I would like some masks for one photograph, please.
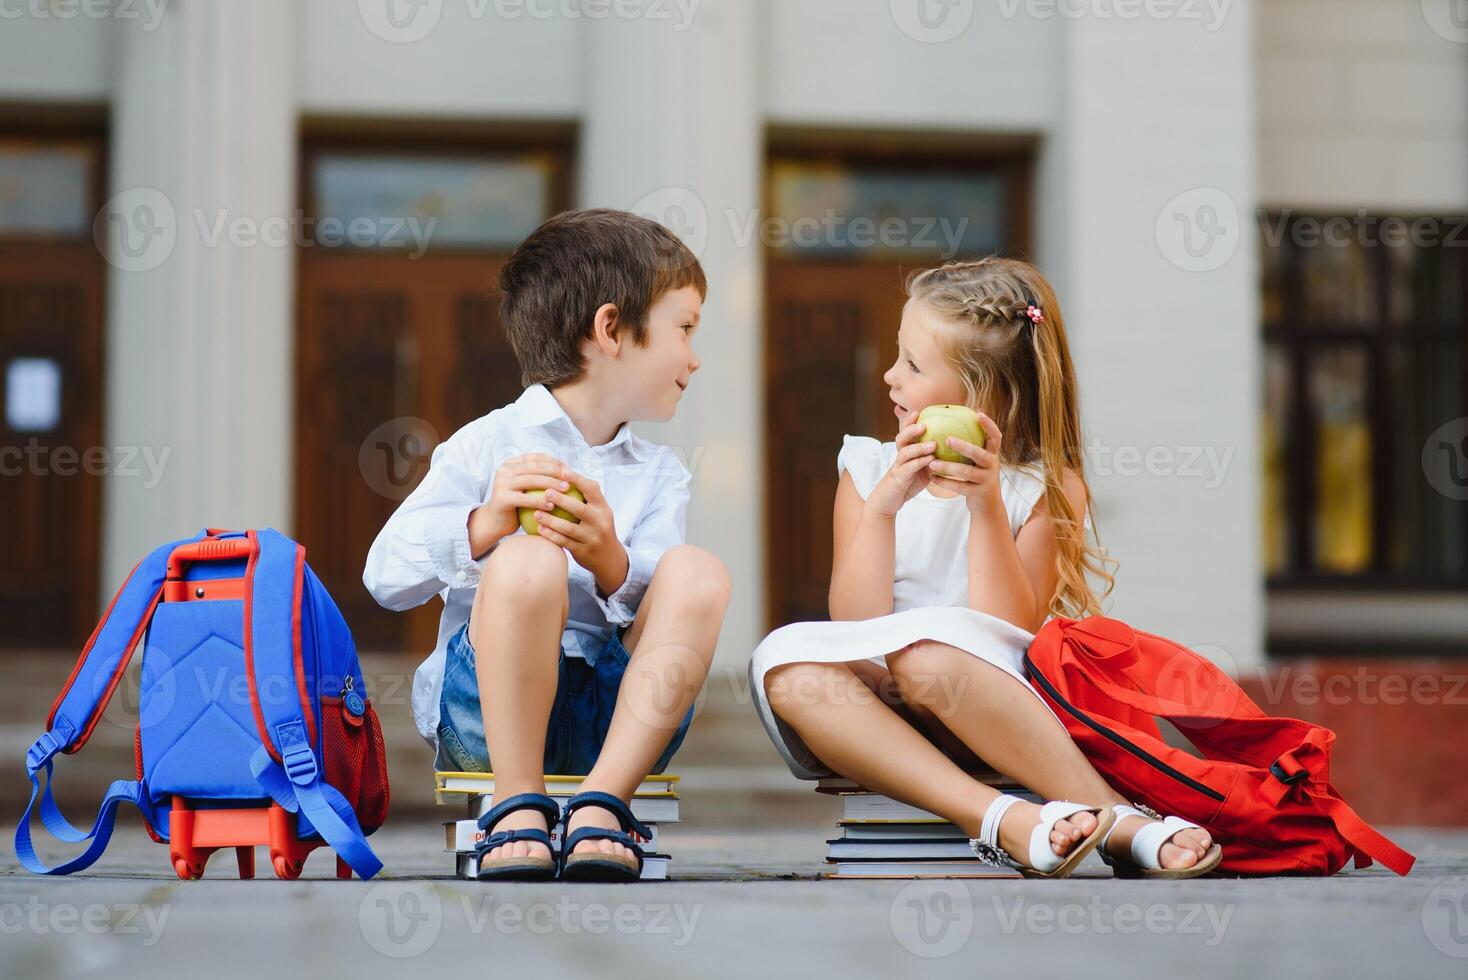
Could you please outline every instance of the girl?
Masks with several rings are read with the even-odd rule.
[[[834,508],[834,557],[829,599],[832,622],[797,623],[773,632],[755,651],[750,669],[759,711],[775,744],[797,776],[816,779],[827,767],[865,787],[933,812],[963,829],[978,857],[1041,877],[1064,877],[1095,847],[1120,876],[1193,877],[1216,867],[1222,855],[1205,830],[1173,816],[1163,823],[1128,805],[1092,768],[1021,672],[1022,655],[1049,614],[1080,617],[1101,611],[1086,573],[1114,585],[1105,560],[1087,541],[1091,507],[1083,466],[1075,380],[1058,304],[1049,283],[1028,263],[994,258],[941,266],[912,276],[898,335],[899,357],[884,376],[902,428],[894,444],[848,435],[836,462],[841,475]],[[979,411],[986,444],[947,441],[973,464],[938,461],[916,414],[931,404],[963,403]],[[998,792],[964,773],[975,756],[1049,800],[1087,800],[1036,805]]]

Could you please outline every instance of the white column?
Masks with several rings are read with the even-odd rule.
[[[1251,669],[1263,659],[1263,594],[1259,539],[1259,339],[1255,165],[1253,3],[1236,0],[1221,19],[1077,17],[1066,22],[1065,118],[1042,166],[1041,225],[1047,236],[1043,259],[1055,274],[1078,366],[1084,427],[1102,542],[1121,563],[1111,612],[1138,627],[1185,643],[1232,669]]]
[[[615,17],[585,23],[587,97],[584,136],[580,151],[579,205],[627,208],[674,226],[699,255],[711,285],[694,346],[703,362],[673,423],[637,426],[648,437],[677,448],[695,476],[687,539],[720,555],[730,569],[735,593],[719,646],[718,665],[742,666],[764,632],[764,551],[760,252],[757,238],[745,242],[739,233],[758,209],[763,153],[764,3],[760,0],[701,0],[690,21]]]
[[[295,209],[297,9],[289,0],[183,0],[169,4],[154,30],[120,19],[115,26],[110,204],[99,219],[108,257],[106,439],[112,447],[140,447],[134,467],[111,474],[104,492],[102,590],[108,597],[147,549],[212,524],[236,527],[274,526],[288,531],[292,513],[293,321],[294,252],[289,222]]]

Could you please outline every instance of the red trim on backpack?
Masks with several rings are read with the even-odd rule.
[[[245,669],[251,700],[251,705],[262,744],[272,759],[277,763],[282,762],[268,731],[260,704],[253,661],[252,610],[254,578],[259,551],[258,539],[255,531],[247,531],[247,537],[252,546],[245,573],[246,588],[244,597],[243,614],[242,643]]]
[[[54,702],[47,717],[45,728],[48,732],[52,728],[56,714],[86,662],[95,643],[103,627],[110,617],[116,604],[127,587],[128,583],[142,563],[140,560],[129,573],[122,586],[118,589],[105,612],[87,641],[71,673]]]
[[[107,687],[99,699],[86,725],[70,747],[63,751],[67,754],[72,754],[80,750],[90,738],[104,711],[127,668],[139,642],[149,626],[154,611],[161,600],[162,592],[161,586],[155,593],[122,655]]]
[[[305,548],[297,543],[295,564],[292,621],[292,631],[294,659],[299,700],[306,723],[309,737],[312,744],[317,743],[317,731],[314,713],[310,707],[303,662],[301,621],[304,586]]]

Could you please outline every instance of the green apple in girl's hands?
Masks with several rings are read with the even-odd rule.
[[[537,516],[538,512],[534,509],[522,507],[517,509],[518,522],[528,535],[539,535]],[[581,521],[569,511],[562,507],[556,506],[550,511],[551,515],[578,525]],[[571,486],[568,490],[564,491],[565,495],[573,498],[584,503],[586,498],[577,487]],[[525,491],[528,495],[537,496],[543,496],[545,491],[538,489]]]
[[[947,441],[950,436],[963,440],[980,447],[985,446],[985,435],[978,414],[970,408],[960,405],[931,405],[921,411],[917,421],[925,426],[922,441],[931,441],[937,444],[936,455],[939,460],[974,465],[972,460],[949,447]]]

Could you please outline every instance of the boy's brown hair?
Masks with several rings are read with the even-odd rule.
[[[516,249],[499,274],[501,320],[521,369],[521,381],[526,387],[539,383],[551,388],[577,380],[586,368],[580,345],[591,337],[595,313],[605,303],[618,307],[618,327],[633,344],[643,345],[648,310],[667,291],[693,285],[706,299],[708,282],[697,258],[673,232],[653,220],[612,208],[565,211],[547,220]]]

